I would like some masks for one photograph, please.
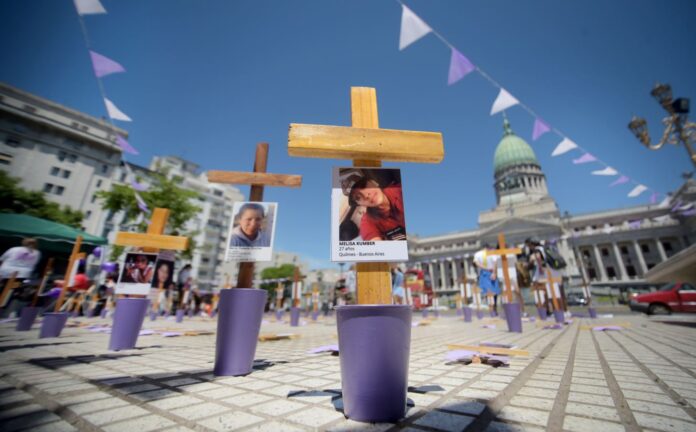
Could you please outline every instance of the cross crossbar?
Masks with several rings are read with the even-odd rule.
[[[276,186],[297,188],[302,186],[302,176],[298,175],[292,175],[252,172],[242,172],[222,171],[216,170],[208,172],[208,181],[215,183],[238,184],[265,186]]]

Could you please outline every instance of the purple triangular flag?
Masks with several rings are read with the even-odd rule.
[[[618,179],[611,183],[610,186],[611,187],[618,185],[627,183],[630,179],[626,176],[625,175],[621,175]]]
[[[544,134],[550,131],[550,126],[547,124],[541,119],[537,117],[534,124],[533,130],[533,134],[532,138],[534,142],[535,141]]]
[[[147,205],[143,199],[142,199],[138,193],[135,193],[135,197],[137,202],[138,207],[142,212],[149,213],[149,209]]]
[[[673,206],[670,211],[673,212],[675,212],[679,210],[683,203],[682,200],[677,200],[677,201]]]
[[[474,70],[475,67],[468,58],[452,47],[451,54],[451,59],[448,78],[448,85],[452,85]]]
[[[135,180],[131,180],[131,186],[136,190],[140,192],[148,190],[148,186],[140,183]]]
[[[90,50],[90,54],[95,75],[100,78],[114,73],[125,72],[125,68],[118,63],[100,54]]]
[[[131,146],[124,138],[117,134],[116,139],[117,144],[121,147],[124,152],[129,153],[134,155],[138,155],[139,153],[136,149]]]
[[[650,203],[653,204],[655,204],[657,202],[659,195],[659,193],[655,192],[654,191],[651,195],[650,199]]]
[[[573,164],[581,164],[585,163],[594,162],[597,160],[594,156],[588,153],[585,153],[579,158],[572,160]]]

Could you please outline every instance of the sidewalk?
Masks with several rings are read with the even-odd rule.
[[[339,358],[328,354],[307,354],[311,348],[337,343],[335,321],[330,319],[295,328],[271,321],[262,325],[262,333],[291,332],[301,336],[297,339],[258,343],[256,368],[249,376],[217,378],[212,375],[215,347],[215,334],[166,338],[158,335],[140,336],[138,349],[116,353],[107,351],[108,335],[79,327],[66,328],[59,339],[38,339],[38,331],[14,332],[14,323],[0,324],[0,430],[71,431],[238,430],[279,431],[312,430],[348,431],[421,430],[468,431],[559,430],[596,432],[627,430],[696,431],[696,331],[691,328],[660,323],[637,314],[592,320],[581,318],[561,330],[545,330],[535,322],[525,322],[523,334],[508,334],[501,319],[495,329],[481,327],[483,322],[466,323],[450,315],[412,329],[412,336],[407,417],[397,424],[364,424],[345,419],[342,410]],[[476,344],[482,341],[512,343],[530,352],[529,357],[511,357],[510,366],[496,368],[479,364],[446,364],[447,343]],[[197,318],[178,323],[162,320],[144,323],[146,328],[215,331],[215,321]],[[621,324],[628,328],[611,332],[592,331],[588,325]],[[99,319],[75,319],[71,323],[109,323]]]

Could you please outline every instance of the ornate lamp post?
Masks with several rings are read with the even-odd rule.
[[[689,104],[689,98],[679,98],[673,101],[671,87],[667,84],[662,84],[658,83],[650,93],[665,110],[669,115],[662,120],[665,127],[662,137],[659,143],[652,145],[647,126],[646,120],[640,117],[634,116],[628,126],[641,143],[651,150],[658,150],[666,143],[677,145],[682,142],[689,155],[691,161],[696,168],[696,152],[692,146],[696,141],[696,123],[688,122]]]

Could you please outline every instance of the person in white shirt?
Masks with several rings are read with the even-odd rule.
[[[25,238],[22,243],[22,246],[13,247],[4,252],[0,259],[0,280],[9,279],[15,274],[17,279],[25,279],[31,277],[35,267],[41,258],[41,254],[37,249],[37,241],[33,238]]]

